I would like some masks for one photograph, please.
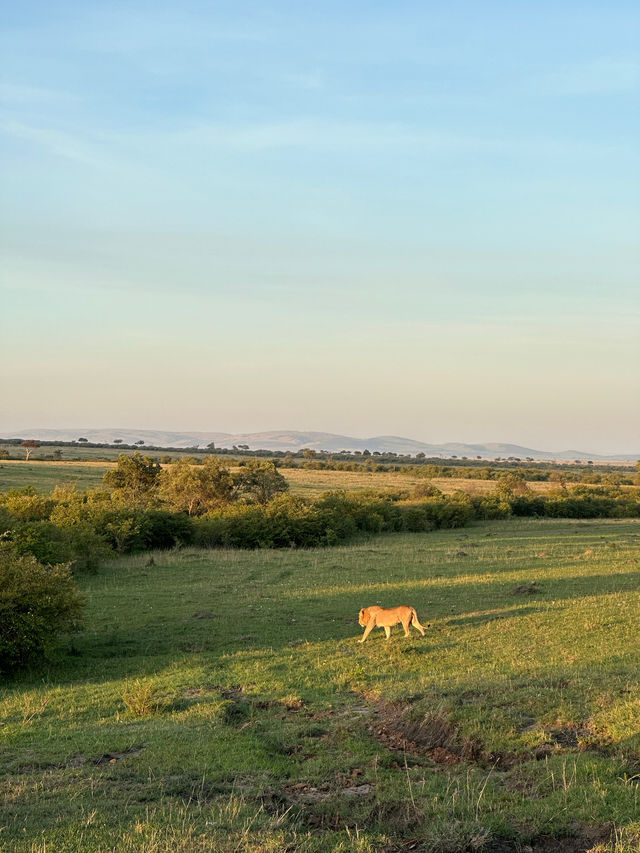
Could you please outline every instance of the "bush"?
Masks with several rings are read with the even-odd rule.
[[[192,521],[186,514],[157,510],[151,510],[139,515],[139,530],[138,535],[142,548],[146,550],[165,549],[191,544],[194,538],[194,529]]]
[[[0,672],[9,672],[41,658],[50,650],[61,633],[79,628],[82,605],[82,599],[75,585],[68,565],[44,566],[30,554],[17,555],[11,547],[5,545],[0,548]]]
[[[461,492],[456,492],[452,496],[427,499],[424,503],[426,515],[435,527],[444,529],[461,527],[470,523],[475,517],[474,505],[469,495]]]
[[[264,507],[257,505],[246,505],[236,504],[227,506],[194,520],[195,536],[195,543],[205,547],[258,548],[272,546],[272,540]]]
[[[498,495],[494,494],[473,497],[472,502],[474,507],[475,517],[482,520],[495,520],[508,518],[512,513],[510,501],[502,498]]]
[[[67,540],[62,530],[49,521],[15,522],[7,537],[15,554],[19,556],[32,555],[39,563],[52,565],[69,562],[71,558],[71,551]]]
[[[423,501],[418,503],[406,504],[401,507],[401,511],[403,523],[403,529],[409,532],[422,532],[431,530],[435,527],[429,509]]]
[[[171,703],[171,695],[161,692],[158,688],[151,683],[141,681],[138,679],[123,693],[123,700],[128,710],[133,716],[140,717],[151,715],[167,710]]]
[[[37,494],[32,486],[21,489],[12,489],[5,494],[0,495],[0,502],[15,517],[25,521],[36,521],[48,519],[52,510],[55,505],[55,501]]]
[[[415,485],[411,496],[415,499],[420,499],[430,497],[442,496],[443,492],[430,482],[426,482]]]
[[[68,544],[73,570],[86,570],[95,572],[103,562],[112,555],[112,550],[105,538],[101,535],[88,523],[80,523],[69,529],[63,529]]]

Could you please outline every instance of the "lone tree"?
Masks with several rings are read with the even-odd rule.
[[[118,444],[120,444],[124,441],[121,439],[116,439],[112,442],[117,445]]]
[[[531,490],[527,484],[524,473],[511,471],[500,475],[497,481],[496,487],[496,491],[500,498],[504,500],[508,500],[516,495],[521,496],[531,495]]]
[[[40,441],[28,439],[21,442],[21,446],[26,449],[26,461],[29,461],[32,451],[40,446]]]
[[[141,446],[145,444],[144,440],[139,440],[135,442],[135,444]]]
[[[285,477],[278,471],[272,461],[266,460],[250,459],[244,467],[234,477],[237,494],[251,502],[266,504],[278,494],[288,491],[289,484]]]
[[[163,471],[160,483],[160,495],[174,507],[191,515],[198,515],[229,503],[233,496],[233,480],[229,471],[216,456],[207,458],[203,465],[194,466],[194,461],[188,457],[181,458],[169,468]]]
[[[150,457],[143,457],[136,450],[133,455],[120,454],[116,468],[105,473],[103,477],[103,483],[113,490],[114,497],[129,505],[143,507],[151,506],[156,502],[159,484],[159,478],[162,471],[161,465]]]
[[[88,439],[84,437],[80,437],[77,439],[78,443],[88,443]]]

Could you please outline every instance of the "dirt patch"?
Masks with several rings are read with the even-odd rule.
[[[358,785],[352,785],[342,788],[337,788],[328,783],[324,783],[316,787],[304,782],[300,782],[283,789],[290,802],[297,803],[313,803],[324,802],[333,798],[341,797],[354,799],[368,796],[373,790],[373,785],[366,783]]]
[[[284,793],[292,802],[299,803],[304,803],[321,802],[330,799],[332,795],[328,784],[318,787],[312,786],[306,783],[300,782],[282,789]]]
[[[40,762],[34,761],[17,765],[11,771],[15,773],[25,773],[38,772],[50,770],[61,770],[80,767],[87,763],[89,759],[85,755],[77,753],[73,755],[65,762]]]
[[[252,701],[252,705],[257,708],[264,709],[270,708],[283,710],[289,712],[294,712],[306,710],[306,703],[300,698],[287,698],[289,699],[273,700],[258,700]]]
[[[481,847],[481,853],[589,853],[601,844],[605,844],[611,840],[612,829],[610,823],[602,826],[575,825],[572,835],[557,836],[541,835],[527,842],[512,840],[493,839]]]
[[[427,755],[434,761],[439,764],[448,765],[452,765],[459,764],[462,759],[458,755],[443,747],[436,747],[427,751]]]
[[[214,612],[207,610],[203,610],[197,612],[192,615],[192,618],[197,619],[210,619],[215,618]]]
[[[604,844],[611,839],[612,828],[610,824],[602,826],[576,826],[573,835],[561,837],[554,837],[540,836],[531,842],[531,853],[587,853],[600,844]]]
[[[98,766],[108,764],[114,764],[118,761],[127,756],[137,755],[144,749],[144,745],[135,745],[121,752],[106,752],[102,755],[91,758],[79,753],[70,756],[69,759],[63,762],[51,762],[41,763],[35,762],[19,765],[14,768],[13,772],[19,773],[38,772],[48,770],[63,770],[71,768],[78,768],[90,764]]]
[[[118,761],[128,756],[136,756],[143,750],[144,746],[142,744],[137,746],[133,746],[121,752],[107,752],[99,756],[90,759],[90,763],[94,765],[114,764]]]
[[[362,785],[353,786],[345,788],[340,791],[340,795],[344,797],[359,797],[366,796],[373,791],[373,786],[370,784],[360,784]]]
[[[466,756],[472,757],[477,750],[476,745],[469,742],[463,744],[456,729],[443,712],[428,713],[419,719],[413,719],[409,716],[405,705],[399,703],[379,704],[376,717],[370,728],[376,739],[392,749],[417,753],[440,749],[451,751],[456,748],[459,759],[463,750]]]
[[[495,753],[487,751],[479,740],[463,736],[443,711],[430,712],[420,717],[415,717],[406,706],[400,703],[380,703],[375,712],[375,717],[369,727],[369,731],[377,741],[390,749],[428,758],[438,764],[445,765],[454,765],[466,760],[482,766],[506,769],[526,759],[511,753]]]
[[[565,748],[575,748],[579,746],[578,730],[572,727],[568,727],[555,730],[549,733],[553,743]]]
[[[511,594],[514,595],[531,595],[541,593],[542,591],[538,584],[535,582],[519,585],[512,589]]]
[[[603,754],[610,754],[612,747],[612,740],[610,736],[595,731],[589,720],[578,725],[549,730],[548,735],[550,741],[556,748],[565,749],[576,749],[594,751]]]

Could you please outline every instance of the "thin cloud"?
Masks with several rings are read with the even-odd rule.
[[[13,107],[24,107],[50,105],[57,106],[78,102],[81,98],[69,92],[41,87],[4,82],[0,84],[0,102]]]
[[[589,62],[567,66],[543,77],[538,83],[546,92],[562,95],[590,95],[637,92],[640,87],[640,63],[635,60],[627,60],[600,58]]]
[[[32,143],[46,149],[49,153],[74,162],[101,168],[111,165],[110,161],[94,147],[71,134],[49,128],[42,128],[11,120],[2,120],[0,124],[0,131],[9,136]]]

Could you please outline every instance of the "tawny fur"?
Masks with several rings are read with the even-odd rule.
[[[399,623],[403,626],[406,638],[410,635],[409,628],[411,624],[425,636],[424,626],[420,624],[415,608],[408,606],[400,606],[386,609],[379,606],[372,606],[367,608],[362,608],[359,613],[359,624],[366,628],[360,642],[364,642],[371,631],[375,626],[384,628],[387,641],[391,634],[391,627]]]

